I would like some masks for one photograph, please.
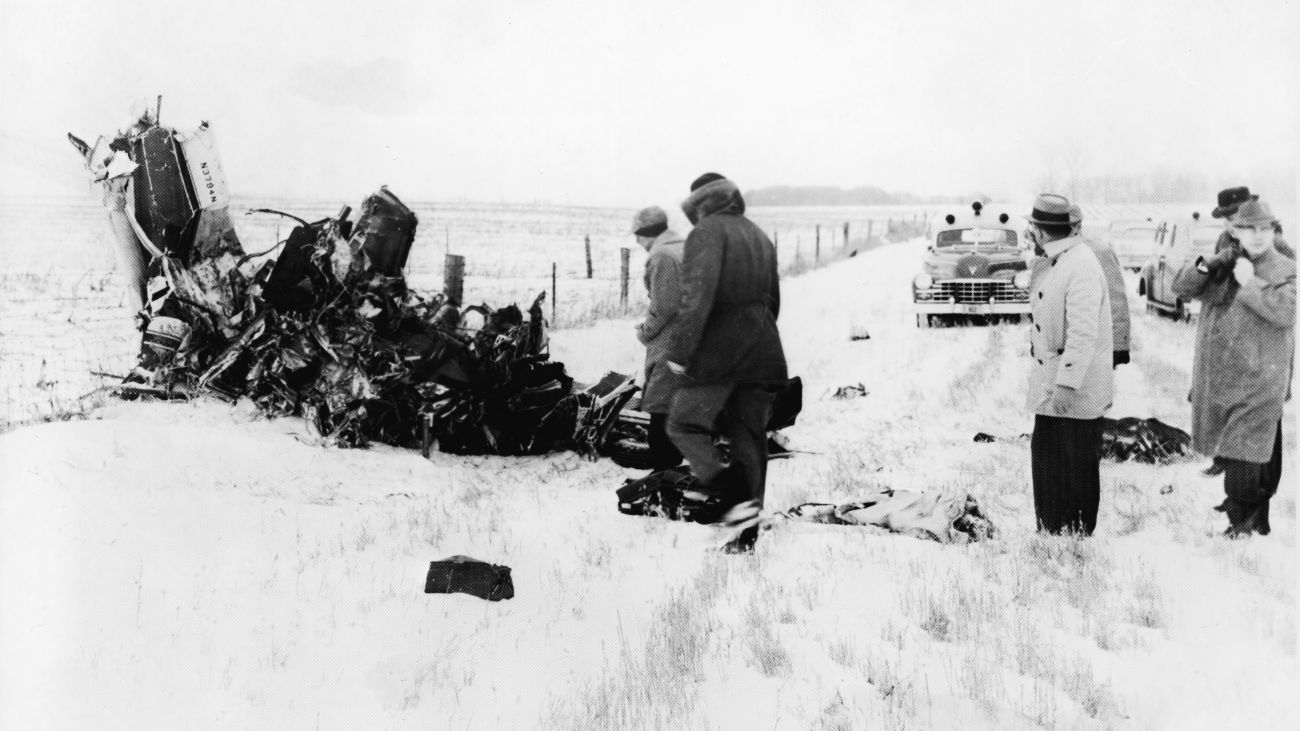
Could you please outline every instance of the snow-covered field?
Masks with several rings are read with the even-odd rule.
[[[803,454],[770,465],[768,508],[779,509],[808,500],[847,501],[877,485],[972,493],[1000,529],[998,540],[972,546],[946,546],[859,528],[786,524],[764,535],[753,557],[719,555],[711,528],[619,515],[613,492],[631,472],[566,453],[536,458],[467,458],[386,448],[344,452],[312,445],[297,420],[262,421],[246,405],[111,403],[88,419],[26,427],[0,436],[0,728],[1146,728],[1290,728],[1296,716],[1295,413],[1287,407],[1284,485],[1275,501],[1272,536],[1236,542],[1219,539],[1221,480],[1200,476],[1201,461],[1163,467],[1105,464],[1099,533],[1088,541],[1034,534],[1027,443],[1014,438],[1033,424],[1023,405],[1028,335],[1021,326],[917,330],[906,299],[924,244],[914,241],[875,250],[783,282],[782,330],[792,371],[805,380],[805,410],[787,436]],[[1193,327],[1147,315],[1134,299],[1134,364],[1120,368],[1113,416],[1154,416],[1186,428]],[[553,332],[552,353],[579,380],[640,368],[631,319]],[[460,553],[512,567],[517,596],[497,604],[459,595],[423,595],[427,562]],[[870,394],[846,402],[825,397],[834,387],[861,382]],[[848,340],[851,321],[867,327],[871,340]],[[971,442],[978,430],[1009,438],[990,445]]]

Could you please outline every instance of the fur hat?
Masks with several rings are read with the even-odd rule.
[[[709,172],[700,176],[691,183],[690,190],[693,193],[701,187],[709,183],[725,179],[725,176],[714,172]]]
[[[682,203],[682,209],[693,226],[702,218],[726,209],[741,215],[745,209],[744,201],[737,186],[727,178],[716,173],[706,173],[695,180],[692,184],[692,191]]]
[[[1212,218],[1223,218],[1231,216],[1236,213],[1241,204],[1258,198],[1258,195],[1252,195],[1246,186],[1223,189],[1218,193],[1217,200],[1218,205],[1212,212]]]
[[[634,215],[630,232],[637,235],[646,236],[656,236],[666,230],[668,221],[666,212],[658,206],[650,206],[640,210]],[[658,230],[651,233],[654,228]]]
[[[1064,196],[1048,193],[1044,193],[1039,195],[1035,201],[1031,215],[1024,217],[1030,222],[1038,225],[1059,226],[1070,226],[1081,221],[1081,217],[1076,210]]]
[[[1254,227],[1274,224],[1276,220],[1267,204],[1256,196],[1252,196],[1251,198],[1239,204],[1239,206],[1231,216],[1230,221],[1233,226]]]

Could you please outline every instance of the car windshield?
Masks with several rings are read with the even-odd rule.
[[[1136,240],[1155,240],[1158,230],[1155,226],[1132,226],[1118,229],[1112,231],[1113,238]]]
[[[936,241],[937,247],[1017,247],[1017,235],[1015,231],[1004,229],[968,228],[941,231],[937,233]]]

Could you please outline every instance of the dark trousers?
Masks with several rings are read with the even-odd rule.
[[[675,393],[666,427],[669,437],[685,458],[701,485],[720,492],[724,500],[732,504],[756,499],[761,507],[764,498],[767,460],[767,440],[766,429],[774,396],[768,388],[760,384],[706,384],[680,387]],[[719,435],[729,442],[725,452],[714,442]]]
[[[1038,529],[1051,533],[1074,532],[1091,535],[1096,526],[1100,495],[1100,473],[1099,469],[1102,426],[1101,418],[1085,420],[1036,415],[1031,444],[1031,459],[1034,500]]]
[[[666,429],[668,413],[651,413],[648,429],[648,445],[652,462],[652,469],[656,471],[676,467],[682,464],[683,456],[669,438]]]
[[[1255,463],[1221,457],[1217,459],[1224,468],[1224,488],[1228,501],[1225,507],[1231,524],[1229,529],[1244,532],[1253,530],[1263,534],[1270,532],[1269,519],[1269,501],[1279,487],[1282,469],[1282,440],[1281,421],[1278,421],[1271,458],[1267,463]]]

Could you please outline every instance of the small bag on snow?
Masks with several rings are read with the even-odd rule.
[[[425,585],[425,593],[464,593],[491,601],[514,598],[514,592],[510,567],[492,564],[461,555],[457,555],[440,561],[431,562]]]

